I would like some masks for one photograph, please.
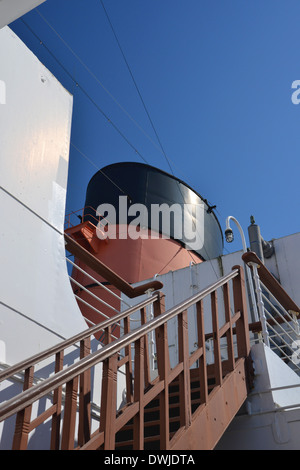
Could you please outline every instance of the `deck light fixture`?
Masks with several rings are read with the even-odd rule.
[[[226,242],[229,243],[233,242],[234,238],[233,232],[231,228],[229,228],[225,230],[225,234]]]

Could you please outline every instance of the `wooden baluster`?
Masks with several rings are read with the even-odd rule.
[[[79,424],[78,441],[80,447],[90,439],[91,429],[91,370],[89,369],[80,375],[79,402]],[[89,336],[80,342],[80,357],[81,359],[85,357],[90,354],[91,340]]]
[[[112,327],[110,326],[109,326],[104,329],[104,334],[103,343],[106,345],[110,343],[111,343],[112,339],[111,332]]]
[[[231,317],[231,309],[230,300],[229,285],[227,282],[223,287],[224,302],[225,308],[225,322],[230,324],[230,327],[228,331],[227,329],[226,336],[227,341],[228,361],[229,371],[230,371],[234,370],[235,366],[235,358],[233,340],[232,326]]]
[[[178,331],[179,353],[179,363],[183,363],[183,370],[179,376],[179,388],[180,410],[180,426],[185,426],[185,429],[191,425],[191,398],[190,387],[191,389],[190,380],[189,357],[188,327],[187,309],[178,315]]]
[[[155,330],[156,341],[157,359],[158,373],[160,380],[164,381],[164,388],[160,395],[160,445],[161,449],[168,450],[169,448],[169,397],[168,376],[170,368],[169,353],[167,331],[167,322]],[[154,304],[154,316],[156,317],[165,311],[164,295],[160,292],[158,298]]]
[[[211,298],[212,320],[213,332],[214,354],[214,373],[215,377],[216,385],[222,385],[222,374],[221,351],[220,346],[219,327],[218,310],[217,295],[216,291],[211,293]]]
[[[17,413],[16,420],[14,437],[13,442],[12,450],[27,450],[29,430],[31,418],[32,404]],[[28,389],[32,386],[33,382],[34,370],[33,366],[25,370],[23,390],[24,391]]]
[[[53,415],[52,420],[51,440],[50,449],[53,450],[59,450],[60,436],[61,409],[62,405],[62,385],[54,390],[53,397],[53,404],[56,405],[56,411]],[[55,374],[63,369],[63,363],[64,351],[60,351],[56,354],[55,365]]]
[[[149,355],[150,353],[149,348],[149,344],[148,335],[145,335],[144,340],[144,372],[145,386],[146,388],[149,384],[151,380],[150,373],[150,364]],[[145,307],[141,309],[141,324],[143,325],[147,322],[146,309]]]
[[[239,269],[239,275],[233,279],[233,286],[234,308],[235,313],[240,311],[241,315],[240,318],[237,320],[236,325],[237,347],[238,351],[238,357],[248,357],[250,352],[250,343],[248,322],[247,309],[246,299],[245,294],[245,284],[244,273],[243,269],[239,266],[235,266],[231,269]]]
[[[138,414],[134,416],[133,427],[133,450],[143,450],[144,446],[144,407],[143,403],[144,393],[144,336],[135,342],[135,358],[134,375],[135,373],[134,382],[134,403],[139,402],[139,409]]]
[[[125,365],[126,381],[126,399],[127,403],[132,403],[133,401],[132,380],[132,358],[131,345],[125,347],[125,354],[128,358],[128,359]],[[124,334],[128,333],[130,330],[130,324],[129,319],[127,316],[124,320]]]
[[[115,429],[116,411],[117,389],[117,363],[118,355],[116,354],[103,362],[102,383],[101,403],[100,422],[100,432],[104,431],[104,450],[113,450],[115,446]]]
[[[205,332],[204,319],[203,302],[202,300],[196,303],[197,319],[198,341],[198,348],[202,348],[202,354],[199,359],[199,370],[200,392],[200,403],[206,403],[208,398],[208,385],[207,376],[206,355]]]
[[[65,402],[64,413],[63,426],[62,437],[61,450],[73,450],[74,448],[75,433],[76,417],[77,408],[78,386],[78,376],[66,383],[66,389]]]

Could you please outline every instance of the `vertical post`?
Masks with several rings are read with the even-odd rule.
[[[30,405],[17,413],[15,428],[15,432],[13,442],[12,450],[25,450],[27,449],[29,430],[30,432],[30,425],[32,405]],[[24,382],[23,391],[28,389],[32,386],[33,382],[34,370],[33,366],[25,370]]]
[[[113,450],[115,446],[115,430],[116,410],[117,388],[117,353],[103,362],[102,385],[100,420],[100,431],[104,433],[104,450]]]
[[[270,347],[269,335],[268,332],[267,325],[267,321],[264,310],[264,304],[262,296],[262,291],[260,285],[260,279],[258,273],[257,266],[255,263],[251,263],[251,264],[253,271],[255,287],[256,292],[257,296],[257,303],[259,315],[262,326],[262,331],[264,343],[269,347]]]
[[[134,416],[133,425],[133,450],[143,450],[144,444],[144,406],[143,402],[144,394],[144,336],[136,341],[135,346],[135,364],[134,369],[135,373],[134,382],[134,402],[139,402],[139,409],[138,413]]]
[[[198,341],[198,349],[202,348],[202,354],[199,359],[199,371],[200,393],[200,403],[202,404],[207,402],[208,396],[207,368],[206,363],[206,355],[205,332],[204,317],[203,306],[203,302],[202,300],[196,303],[197,319]]]
[[[61,450],[74,450],[75,432],[77,406],[78,379],[78,376],[66,383],[66,390],[64,414]]]
[[[233,338],[232,329],[230,301],[229,285],[227,282],[223,287],[224,302],[225,308],[225,322],[230,324],[230,326],[226,333],[227,345],[228,357],[228,361],[229,369],[230,371],[234,370],[235,366],[235,358],[234,351]]]
[[[126,399],[127,403],[132,403],[133,399],[132,388],[132,360],[131,345],[129,345],[125,347],[125,356],[127,356],[127,361],[125,365],[126,383]],[[130,331],[129,318],[127,317],[125,318],[124,319],[124,334],[128,333]]]
[[[183,363],[183,370],[179,376],[179,388],[180,410],[180,426],[185,426],[185,429],[191,425],[191,403],[190,380],[189,357],[188,330],[187,309],[178,315],[178,330],[179,352],[179,363]]]
[[[218,308],[217,299],[217,295],[216,291],[211,293],[211,299],[212,319],[213,333],[214,355],[214,370],[216,385],[222,385],[222,370],[221,353],[220,344],[219,329]]]
[[[170,368],[169,353],[167,331],[167,325],[166,323],[155,329],[158,373],[160,380],[164,381],[164,388],[160,395],[160,448],[164,450],[169,450],[169,395],[168,376]],[[156,317],[165,311],[164,295],[160,292],[158,298],[154,304],[154,316]]]
[[[232,270],[239,269],[239,274],[233,280],[233,286],[234,308],[235,313],[240,312],[241,316],[236,323],[236,333],[237,339],[238,357],[248,357],[250,352],[250,344],[249,331],[247,311],[247,307],[245,295],[245,285],[244,272],[241,266],[234,266]]]
[[[79,420],[78,441],[80,447],[87,442],[90,438],[91,428],[91,370],[89,369],[80,375],[79,402]],[[87,356],[90,352],[91,340],[89,336],[80,342],[80,358],[82,359]]]
[[[54,390],[53,399],[53,404],[56,405],[56,410],[52,418],[51,442],[50,446],[51,450],[59,450],[60,436],[61,409],[62,405],[62,385]],[[63,362],[64,352],[60,351],[56,354],[55,367],[55,373],[57,373],[63,369]]]
[[[289,310],[288,312],[292,317],[295,329],[296,334],[299,339],[300,336],[300,327],[298,319],[298,314],[296,312]]]
[[[149,384],[151,380],[150,373],[150,366],[149,353],[150,355],[149,346],[148,335],[146,334],[144,338],[144,372],[145,386],[146,388]],[[143,325],[147,322],[146,309],[147,308],[142,308],[141,311],[141,324]]]

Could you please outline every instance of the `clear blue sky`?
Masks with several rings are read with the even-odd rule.
[[[144,161],[170,173],[169,162],[174,175],[184,180],[212,204],[217,206],[216,214],[224,230],[227,215],[237,217],[246,234],[251,214],[261,227],[262,236],[267,240],[299,232],[300,107],[291,103],[292,82],[300,79],[300,1],[293,0],[102,0],[164,150],[163,154],[117,43],[100,0],[48,0],[42,5],[22,18],[14,23],[11,27],[38,57],[74,96],[74,103],[67,203],[67,212],[84,207],[86,185],[98,168],[119,161]],[[236,241],[231,245],[225,244],[224,253],[241,249],[240,235],[233,225]],[[104,115],[108,117],[127,140],[109,123]]]

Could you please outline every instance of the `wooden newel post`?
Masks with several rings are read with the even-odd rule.
[[[117,362],[118,356],[115,354],[103,362],[101,403],[100,420],[100,431],[104,433],[104,450],[113,450],[115,446],[115,429],[116,411],[117,389]]]
[[[239,274],[233,280],[233,289],[234,307],[235,313],[240,312],[240,317],[236,323],[237,342],[238,354],[239,357],[248,357],[250,352],[250,342],[247,309],[246,296],[245,283],[244,272],[241,266],[235,266],[231,269],[239,269]]]
[[[133,420],[133,450],[143,450],[144,442],[144,402],[143,404],[144,396],[144,336],[136,341],[135,346],[135,352],[134,383],[134,401],[139,403],[139,411],[135,416]]]
[[[164,381],[164,388],[160,395],[160,445],[161,449],[168,450],[169,448],[169,396],[168,377],[170,369],[169,350],[168,345],[167,322],[155,329],[158,375],[160,380]],[[165,301],[163,293],[159,293],[158,298],[154,304],[154,317],[157,317],[165,311]]]
[[[12,450],[26,450],[27,448],[29,432],[30,432],[30,426],[32,406],[30,405],[17,413],[15,428],[15,432],[13,441],[13,445]],[[24,383],[23,391],[27,390],[32,386],[33,382],[34,368],[30,367],[25,370]]]
[[[178,319],[178,331],[179,353],[179,363],[183,363],[183,369],[179,376],[179,386],[180,408],[180,425],[186,428],[191,425],[191,401],[190,378],[189,355],[188,323],[187,310],[186,310],[179,314]]]

